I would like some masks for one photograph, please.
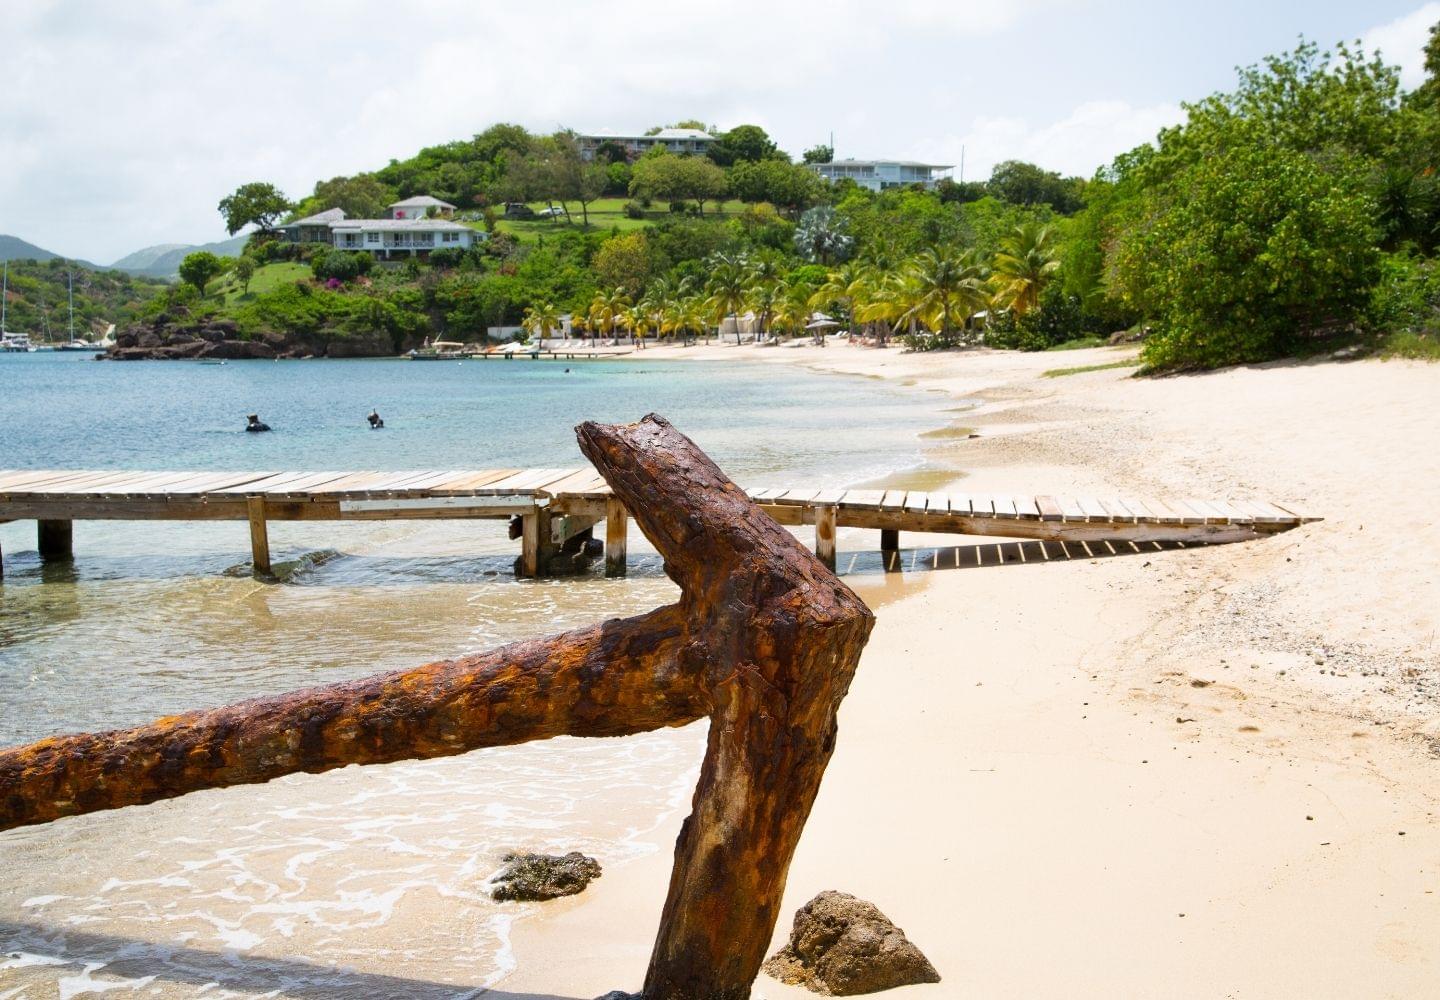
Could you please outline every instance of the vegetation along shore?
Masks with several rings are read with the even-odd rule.
[[[756,125],[719,130],[704,152],[676,153],[662,142],[637,150],[564,132],[540,136],[504,123],[367,173],[322,180],[297,203],[266,182],[245,184],[220,202],[230,232],[251,234],[239,258],[198,251],[183,260],[177,285],[97,273],[81,282],[81,317],[120,324],[112,358],[386,356],[440,341],[486,348],[497,341],[564,338],[691,341],[720,335],[780,340],[840,329],[879,345],[896,336],[917,350],[973,343],[1032,350],[1144,337],[1143,365],[1152,370],[1204,368],[1342,348],[1416,357],[1436,357],[1440,282],[1434,256],[1440,237],[1440,44],[1431,36],[1427,80],[1406,94],[1393,67],[1344,45],[1326,53],[1309,43],[1241,71],[1234,89],[1188,104],[1186,121],[1119,157],[1086,181],[1015,161],[1000,164],[986,181],[933,180],[872,189],[850,177],[825,178],[833,150],[816,146],[795,163]],[[411,202],[451,241],[381,254],[312,221],[382,217]],[[15,267],[12,316],[36,328],[61,266],[53,261]],[[664,133],[711,135],[691,120]]]

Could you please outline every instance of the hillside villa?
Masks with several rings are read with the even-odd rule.
[[[847,178],[855,181],[857,185],[876,191],[918,184],[930,189],[952,169],[952,165],[936,165],[910,161],[845,159],[833,162],[806,164],[831,183]]]
[[[702,130],[685,128],[666,128],[649,135],[599,133],[577,135],[581,159],[588,161],[593,160],[602,144],[612,143],[624,149],[629,159],[636,159],[657,146],[663,146],[671,152],[679,154],[704,154],[718,138]]]
[[[453,248],[466,249],[485,238],[485,234],[453,220],[454,205],[429,196],[415,196],[389,205],[387,219],[349,219],[343,209],[334,208],[279,226],[289,243],[327,243],[338,249],[367,251],[387,259],[395,253],[407,253],[411,256],[425,255],[436,249]]]

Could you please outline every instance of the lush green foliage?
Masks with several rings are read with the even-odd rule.
[[[240,186],[235,192],[222,198],[217,207],[225,220],[228,233],[233,236],[247,225],[255,225],[262,233],[274,230],[275,222],[293,208],[287,198],[272,184],[264,182],[251,182]]]
[[[186,256],[178,267],[181,280],[193,286],[199,295],[204,296],[208,282],[226,269],[226,263],[216,255],[208,251],[197,251]]]
[[[237,270],[222,305],[192,301],[184,308],[238,311],[250,332],[292,322],[325,335],[384,328],[396,337],[481,338],[490,327],[522,323],[532,335],[553,336],[567,313],[583,336],[709,336],[729,315],[750,315],[759,335],[803,336],[834,323],[876,343],[897,334],[918,349],[972,342],[1031,350],[1093,342],[1118,330],[1150,328],[1143,359],[1152,368],[1206,367],[1258,360],[1341,340],[1389,333],[1420,354],[1436,335],[1437,281],[1432,259],[1440,239],[1440,34],[1427,50],[1432,79],[1407,96],[1393,68],[1344,47],[1324,54],[1310,43],[1241,71],[1235,88],[1186,106],[1187,119],[1084,181],[1018,161],[1001,162],[988,180],[870,191],[850,181],[827,183],[805,165],[830,159],[834,150],[816,145],[796,164],[758,126],[743,124],[722,131],[693,120],[672,127],[704,128],[720,139],[701,157],[655,149],[634,161],[621,143],[604,143],[588,161],[573,132],[534,135],[516,125],[499,125],[368,173],[322,181],[296,211],[308,214],[338,205],[352,215],[377,215],[393,199],[427,193],[461,206],[461,218],[486,229],[490,240],[468,251],[439,250],[428,259],[382,264],[322,248],[256,240],[247,252],[259,266],[249,295]],[[269,225],[241,198],[235,217]],[[272,282],[277,260],[301,272]]]
[[[68,301],[70,278],[72,272],[75,333],[77,337],[88,338],[103,331],[111,323],[121,326],[142,316],[149,304],[165,291],[167,284],[157,279],[136,277],[120,271],[98,271],[76,266],[60,257],[43,261],[13,260],[8,261],[8,294],[6,306],[6,322],[8,330],[28,333],[37,343],[65,340],[69,317]]]

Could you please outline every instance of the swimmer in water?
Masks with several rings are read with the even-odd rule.
[[[267,432],[272,429],[260,420],[257,414],[252,413],[247,416],[247,424],[245,428],[245,432]]]
[[[371,413],[367,416],[367,420],[371,429],[380,429],[384,427],[384,421],[379,415],[377,410],[372,409]]]

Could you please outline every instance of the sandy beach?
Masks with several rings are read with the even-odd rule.
[[[1114,363],[1134,354],[1129,348],[1038,354],[971,352],[912,355],[897,350],[709,348],[649,350],[639,357],[723,357],[872,375],[954,398],[956,434],[935,437],[934,465],[956,469],[970,491],[1259,497],[1298,504],[1326,520],[1258,542],[1064,561],[1012,562],[892,576],[859,592],[878,609],[878,623],[842,715],[839,744],[789,876],[785,917],[822,889],[839,889],[874,901],[928,954],[945,981],[900,991],[914,997],[1433,997],[1440,986],[1440,763],[1439,528],[1430,513],[1440,501],[1440,368],[1412,362],[1296,362],[1140,381],[1126,367],[1044,379],[1045,369]],[[663,853],[615,870],[581,896],[515,928],[516,971],[500,985],[516,997],[592,997],[612,988],[639,988],[663,899],[671,858]],[[772,1000],[810,995],[761,975],[754,994]],[[840,550],[874,548],[874,534],[841,532]],[[902,536],[902,549],[957,540]]]

